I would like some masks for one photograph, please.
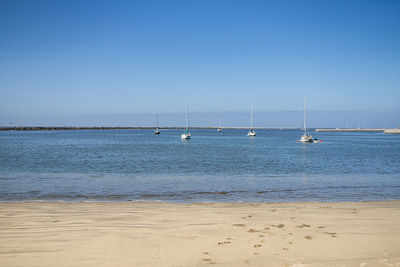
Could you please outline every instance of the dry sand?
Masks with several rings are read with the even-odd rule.
[[[87,203],[56,203],[42,202],[20,203],[16,202],[0,203],[0,266],[208,266],[212,265],[221,266],[400,266],[400,200],[386,202],[342,203],[288,203],[234,204],[228,203],[194,204],[142,203],[129,202]]]

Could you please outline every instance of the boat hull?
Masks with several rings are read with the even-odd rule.
[[[255,137],[256,136],[256,132],[254,131],[249,131],[247,135],[247,136],[251,137]]]
[[[304,135],[302,136],[301,137],[300,142],[307,143],[313,143],[315,141],[311,135]]]
[[[190,133],[186,134],[186,133],[182,134],[181,135],[181,139],[191,139],[191,137]]]

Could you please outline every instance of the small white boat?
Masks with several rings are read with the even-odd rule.
[[[247,135],[247,136],[252,137],[256,136],[256,132],[253,130],[249,130],[248,134]]]
[[[189,133],[185,133],[181,134],[181,139],[191,139],[191,134]]]
[[[305,143],[319,143],[318,139],[314,139],[308,132],[306,122],[306,99],[304,99],[304,133],[298,141]]]
[[[158,118],[158,114],[156,114],[157,127],[155,131],[154,132],[155,135],[159,135],[160,134],[159,127]]]
[[[181,133],[181,139],[191,139],[191,133],[189,131],[189,109],[187,105],[186,116],[186,126],[185,131],[182,135]]]
[[[304,142],[311,143],[315,141],[315,140],[312,136],[308,134],[305,134],[301,136],[300,142]]]
[[[254,137],[256,136],[256,132],[253,129],[253,109],[251,104],[251,118],[250,125],[251,123],[249,131],[247,135],[249,137]]]

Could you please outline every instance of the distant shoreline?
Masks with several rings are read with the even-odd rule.
[[[382,131],[382,132],[386,130],[386,129],[368,128],[326,128],[324,129],[315,129],[316,132],[365,132]]]
[[[17,126],[13,127],[0,127],[0,131],[49,131],[72,130],[153,130],[158,127],[147,127],[143,126],[139,127],[77,127],[69,126],[71,127],[57,126],[28,126],[30,127],[22,126]],[[344,128],[325,128],[323,129],[313,129],[317,132],[374,132],[385,131],[385,129],[369,128],[366,129],[362,128],[361,129],[357,128],[352,129]],[[255,129],[281,130],[302,130],[302,128],[288,127],[252,127]],[[208,129],[215,130],[219,128],[224,129],[249,129],[249,127],[189,127],[192,129]],[[185,127],[159,127],[159,129],[166,130],[185,129]]]
[[[35,131],[58,130],[152,130],[157,129],[156,127],[98,127],[57,127],[59,126],[51,127],[38,127],[34,126],[30,127],[26,127],[20,126],[22,127],[0,127],[0,131]],[[224,129],[249,129],[249,127],[190,127],[190,129],[210,129],[215,130],[219,128]],[[253,127],[253,129],[266,129],[287,130],[299,130],[302,128],[284,127]],[[158,129],[167,130],[181,129],[185,129],[185,127],[157,127]]]

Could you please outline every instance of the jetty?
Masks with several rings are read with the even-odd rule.
[[[86,127],[64,126],[16,126],[10,127],[0,126],[0,131],[58,131],[81,130],[154,130],[158,128],[151,126],[129,127],[120,126],[114,127]],[[314,129],[314,131],[319,132],[381,132],[389,134],[400,134],[400,128],[390,129],[364,128],[321,128],[317,129]],[[254,129],[275,130],[301,130],[304,128],[290,127],[254,127]],[[197,127],[195,126],[190,129],[214,130],[219,129],[248,129],[248,127]],[[158,129],[168,130],[185,129],[185,127],[171,126],[169,127],[159,127]]]
[[[369,128],[328,128],[324,129],[317,129],[314,131],[319,132],[381,132],[385,131],[385,129]]]
[[[387,129],[382,133],[389,134],[400,134],[400,128],[397,128],[393,129]]]

